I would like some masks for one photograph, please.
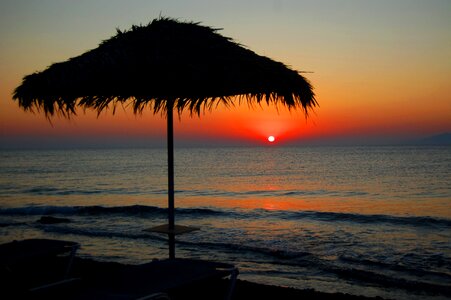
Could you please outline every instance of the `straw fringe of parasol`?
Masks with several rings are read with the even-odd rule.
[[[251,105],[264,103],[282,105],[292,109],[302,109],[307,115],[309,110],[317,105],[311,84],[298,72],[289,68],[284,64],[259,55],[228,38],[217,33],[218,29],[214,29],[194,23],[184,23],[168,18],[160,18],[153,21],[146,26],[133,26],[130,30],[122,32],[118,29],[116,35],[100,44],[97,48],[63,62],[53,64],[45,70],[24,77],[22,84],[14,92],[13,97],[23,109],[43,111],[48,117],[57,113],[67,117],[76,114],[76,107],[95,110],[99,113],[108,108],[115,109],[118,104],[132,107],[135,113],[141,113],[147,106],[155,113],[164,113],[168,108],[168,99],[179,113],[186,109],[192,114],[199,114],[203,110],[210,110],[220,103],[232,106],[236,95],[239,101],[245,100]]]

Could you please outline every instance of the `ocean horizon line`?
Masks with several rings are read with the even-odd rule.
[[[307,139],[300,141],[284,141],[270,144],[264,141],[257,142],[253,141],[237,141],[195,140],[183,139],[175,142],[175,150],[180,149],[209,148],[213,149],[218,148],[304,148],[341,147],[418,147],[441,146],[446,147],[451,146],[451,133],[446,133],[422,138],[382,141],[379,139],[368,139],[366,142],[343,138],[323,139]],[[2,141],[0,136],[0,151],[4,151],[11,150],[15,151],[26,150],[82,150],[125,149],[129,150],[134,149],[166,149],[167,145],[165,140],[139,139],[84,139],[57,138],[55,137],[43,139],[36,138],[28,139],[16,139],[13,141]]]

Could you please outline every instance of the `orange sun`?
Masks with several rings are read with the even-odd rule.
[[[275,137],[273,136],[269,136],[268,139],[268,141],[272,143],[273,142],[275,141]]]

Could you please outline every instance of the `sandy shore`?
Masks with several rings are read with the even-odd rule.
[[[102,262],[75,257],[68,277],[74,280],[55,286],[30,293],[31,288],[62,280],[68,263],[67,257],[50,258],[28,261],[22,265],[15,265],[15,269],[6,269],[1,272],[2,291],[1,295],[9,299],[63,299],[74,300],[82,299],[87,300],[136,299],[149,294],[149,288],[156,287],[159,292],[161,288],[156,277],[162,278],[169,275],[173,284],[172,278],[174,270],[166,272],[160,270],[155,274],[155,268],[149,269],[148,264],[138,265],[128,265],[111,262]],[[348,299],[354,300],[373,299],[383,299],[379,297],[373,298],[351,295],[343,293],[324,293],[311,290],[302,290],[290,288],[258,284],[238,279],[232,295],[232,300],[257,299],[261,300],[288,299],[327,299],[331,300]],[[200,281],[164,290],[171,300],[193,299],[202,300],[224,299],[229,290],[230,284],[230,279],[214,279]],[[148,277],[150,269],[154,279]],[[193,272],[188,271],[191,277]]]
[[[165,260],[158,260],[138,265],[129,265],[113,262],[104,262],[72,256],[67,253],[68,246],[73,247],[71,242],[48,240],[27,240],[2,245],[0,271],[1,295],[3,299],[59,299],[76,300],[80,299],[89,300],[115,300],[138,299],[157,292],[165,292],[172,300],[193,299],[202,300],[223,299],[233,291],[231,295],[233,300],[250,299],[331,299],[383,299],[351,295],[343,293],[324,293],[312,290],[302,290],[290,288],[258,284],[238,279],[233,290],[230,279],[226,276],[236,272],[231,265],[212,262],[185,259]],[[66,253],[62,256],[61,249]]]
[[[267,299],[327,299],[331,300],[346,299],[356,300],[371,299],[383,299],[379,297],[371,298],[360,296],[355,296],[343,293],[324,293],[311,290],[302,290],[283,287],[264,285],[250,282],[238,279],[233,295],[233,300],[258,299],[262,300]],[[107,284],[111,280],[110,275],[115,273],[119,270],[125,271],[132,266],[115,263],[103,262],[77,258],[74,264],[73,271],[73,275],[81,278],[86,281],[95,283],[100,281]],[[229,280],[215,280],[207,283],[203,282],[168,291],[171,299],[222,299],[229,285]],[[143,286],[146,284],[146,278],[141,278]]]

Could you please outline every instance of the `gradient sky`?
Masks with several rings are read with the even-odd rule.
[[[164,145],[165,121],[161,116],[149,113],[136,117],[129,111],[120,111],[116,115],[104,114],[98,117],[92,112],[83,113],[69,121],[58,118],[52,119],[52,126],[43,115],[22,112],[10,96],[25,75],[44,69],[52,63],[60,62],[94,48],[102,41],[114,35],[117,29],[126,30],[133,25],[146,24],[160,15],[191,21],[199,21],[208,26],[222,29],[221,34],[231,37],[257,53],[285,63],[298,70],[314,72],[304,74],[314,85],[320,107],[306,120],[302,114],[265,106],[251,109],[245,104],[230,108],[221,107],[198,118],[185,115],[175,125],[176,143],[263,144],[268,135],[275,135],[280,143],[299,143],[321,139],[388,142],[425,136],[451,131],[451,0],[344,0],[340,1],[266,0],[188,1],[148,0],[1,0],[0,6],[0,146],[61,144],[74,145],[78,143],[105,144],[119,142],[125,144],[152,142]]]

